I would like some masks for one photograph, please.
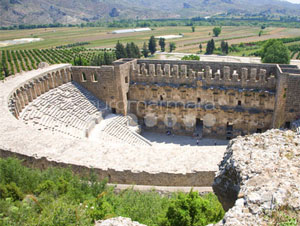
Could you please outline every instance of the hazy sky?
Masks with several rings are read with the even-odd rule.
[[[300,4],[300,0],[286,0],[293,3],[296,3]]]

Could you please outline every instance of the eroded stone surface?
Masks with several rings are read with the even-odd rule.
[[[289,208],[293,210],[300,211],[300,169],[299,165],[300,159],[300,136],[291,131],[270,130],[263,134],[256,134],[244,137],[240,137],[230,142],[223,160],[219,166],[219,170],[216,176],[213,187],[225,207],[228,208],[235,204],[226,214],[223,220],[217,225],[267,225],[271,212],[281,207]]]
[[[147,226],[143,224],[139,224],[138,222],[133,221],[130,219],[129,218],[117,217],[118,218],[113,218],[96,222],[95,226]]]

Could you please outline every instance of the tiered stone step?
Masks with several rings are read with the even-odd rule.
[[[41,130],[48,130],[54,132],[58,132],[77,138],[82,138],[87,136],[94,125],[100,122],[105,115],[109,112],[104,103],[100,101],[89,92],[78,84],[70,82],[49,91],[39,97],[29,104],[21,113],[20,118],[26,123],[34,126]]]
[[[108,119],[106,119],[106,125],[103,127],[102,132],[102,137],[104,136],[103,134],[107,134],[129,144],[139,146],[152,146],[151,142],[146,139],[136,132],[129,128],[128,124],[129,120],[129,118],[125,116],[117,115],[115,117],[111,117]]]

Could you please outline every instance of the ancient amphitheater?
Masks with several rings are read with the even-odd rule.
[[[12,76],[0,84],[1,95],[0,120],[1,128],[0,157],[15,156],[25,159],[27,163],[42,168],[55,165],[64,166],[71,166],[75,172],[84,173],[93,167],[101,179],[108,178],[109,183],[165,186],[211,187],[215,178],[219,163],[223,161],[220,167],[219,178],[227,160],[233,158],[229,152],[234,145],[231,141],[225,154],[226,146],[229,140],[238,136],[264,132],[273,128],[293,128],[299,132],[300,106],[300,70],[295,66],[288,65],[203,62],[187,61],[168,61],[121,59],[111,66],[93,67],[75,67],[67,64],[47,66],[21,75]],[[214,189],[218,195],[227,192],[218,187]],[[223,179],[216,180],[214,184],[226,184]],[[236,200],[239,191],[235,190],[232,200]]]

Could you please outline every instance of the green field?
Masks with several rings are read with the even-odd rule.
[[[70,49],[34,49],[12,50],[4,50],[0,51],[0,75],[7,77],[8,75],[12,75],[24,71],[29,71],[37,68],[40,62],[46,62],[50,64],[69,63],[73,63],[75,57],[79,56],[86,62],[90,62],[93,57],[98,54],[104,51],[100,50],[94,50],[82,48],[72,48]],[[4,67],[7,71],[5,73]]]
[[[88,27],[83,28],[75,27],[69,28],[65,27],[61,28],[49,28],[37,29],[0,31],[0,41],[22,38],[41,38],[42,41],[24,44],[13,45],[0,48],[0,69],[6,68],[8,72],[3,74],[8,75],[30,70],[36,69],[38,64],[43,61],[53,64],[58,63],[72,63],[72,60],[79,55],[87,61],[90,61],[93,56],[104,48],[114,48],[118,40],[124,44],[131,42],[135,43],[141,48],[144,42],[148,42],[150,36],[174,35],[183,34],[183,38],[170,40],[166,40],[166,46],[168,52],[168,43],[173,42],[176,44],[176,52],[189,53],[193,54],[199,52],[199,44],[202,43],[204,54],[207,41],[214,38],[217,48],[219,47],[222,40],[227,41],[230,46],[245,43],[262,41],[274,38],[289,38],[300,37],[300,28],[292,28],[267,27],[259,37],[258,33],[261,31],[261,27],[233,26],[226,26],[222,27],[222,32],[219,37],[213,37],[212,33],[213,26],[197,26],[195,32],[188,26],[176,26],[172,27],[155,27],[151,31],[121,34],[110,33],[118,28],[110,28]],[[250,56],[256,53],[260,46],[259,45],[252,47],[247,47],[239,48],[238,51],[231,51],[228,55],[241,56]],[[291,49],[291,58],[296,59],[300,59],[300,54],[299,39],[297,41],[285,44]],[[87,42],[79,48],[69,48],[57,49],[58,46],[77,43],[80,42]],[[294,45],[294,48],[290,47]]]
[[[80,28],[76,27],[70,28],[53,28],[24,30],[18,30],[0,31],[0,41],[9,40],[19,38],[29,38],[36,37],[44,39],[39,42],[3,47],[1,49],[17,50],[24,49],[31,49],[35,48],[39,49],[46,48],[51,48],[56,46],[79,42],[90,42],[90,44],[86,45],[87,48],[113,48],[118,40],[124,43],[131,42],[133,41],[141,47],[143,43],[147,41],[151,35],[157,36],[161,35],[178,34],[182,34],[185,36],[179,39],[169,40],[166,42],[175,42],[177,47],[176,51],[191,53],[196,53],[200,42],[206,43],[205,42],[212,38],[212,26],[206,26],[196,27],[196,31],[193,33],[191,27],[185,26],[177,27],[155,27],[152,31],[135,33],[119,34],[111,34],[111,30],[115,30],[118,28],[102,28],[94,27]],[[261,27],[232,26],[223,26],[221,35],[215,39],[216,41],[227,40],[231,44],[244,42],[264,40],[272,38],[295,37],[300,36],[300,29],[296,28],[281,28],[269,27],[264,30],[263,35],[259,37],[258,34]]]

